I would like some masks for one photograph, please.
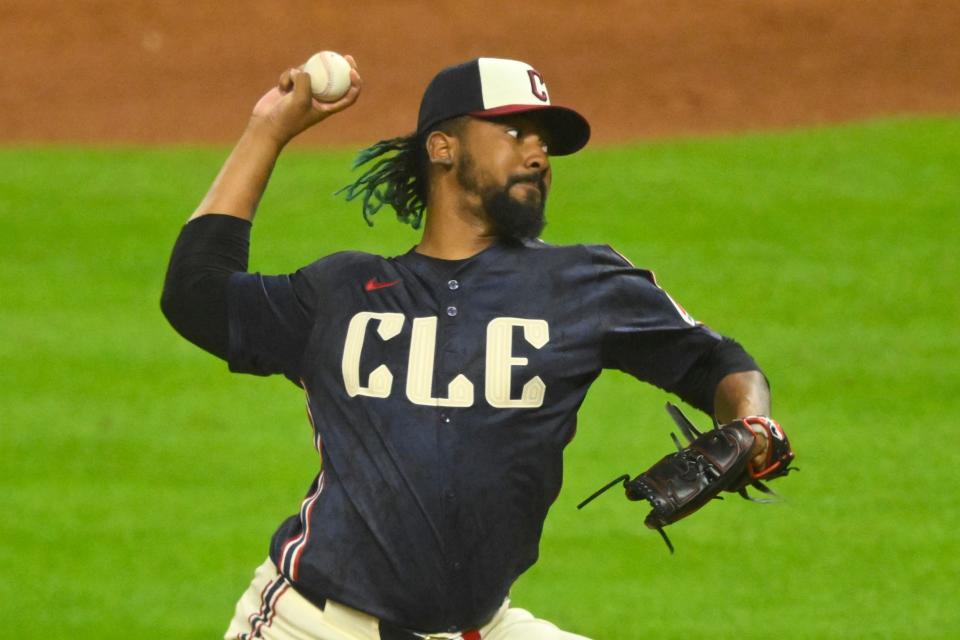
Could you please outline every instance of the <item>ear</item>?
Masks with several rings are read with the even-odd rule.
[[[456,153],[458,141],[454,136],[440,131],[434,131],[428,137],[426,141],[426,147],[428,158],[431,164],[437,164],[447,166],[452,166]]]

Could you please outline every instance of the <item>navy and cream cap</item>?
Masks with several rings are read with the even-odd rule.
[[[550,155],[570,155],[585,146],[590,136],[590,127],[586,119],[574,110],[552,104],[543,76],[536,69],[521,61],[496,58],[479,58],[463,63],[445,68],[436,75],[425,90],[419,110],[417,133],[423,134],[442,121],[455,117],[466,115],[483,118],[519,113],[534,112],[550,133]]]

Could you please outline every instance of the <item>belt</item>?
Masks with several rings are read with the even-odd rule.
[[[424,634],[392,625],[382,620],[379,625],[380,635],[380,640],[427,640],[448,638],[449,634],[439,635]],[[461,634],[458,636],[454,636],[452,640],[480,640],[481,637],[479,631],[474,630],[455,632]]]
[[[470,630],[446,633],[441,635],[418,632],[394,625],[386,621],[380,620],[378,624],[380,640],[431,640],[435,638],[439,640],[449,639],[450,640],[481,640],[481,636],[479,630]],[[313,601],[315,605],[322,610],[326,608],[327,599],[317,601]],[[450,633],[459,633],[459,636],[454,636],[450,639]]]
[[[418,635],[410,630],[403,628],[394,626],[384,621],[380,621],[379,626],[380,640],[422,640],[423,636]]]

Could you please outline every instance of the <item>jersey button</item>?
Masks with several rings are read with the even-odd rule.
[[[454,491],[449,489],[445,491],[444,495],[447,500],[451,502],[455,500],[456,495]]]
[[[447,284],[449,289],[452,290],[456,290],[460,287],[459,282],[455,279],[451,279]]]
[[[449,424],[451,421],[451,417],[445,414],[442,414],[440,417],[441,422],[445,424]]]
[[[454,571],[460,571],[462,567],[462,564],[458,561],[454,561],[451,566]]]
[[[449,306],[446,310],[448,316],[453,317],[454,317],[458,314],[458,310],[457,307],[453,306]]]

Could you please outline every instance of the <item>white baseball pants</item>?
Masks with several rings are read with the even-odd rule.
[[[225,640],[251,640],[257,638],[268,640],[380,640],[379,622],[376,618],[329,600],[322,610],[303,598],[280,576],[274,563],[268,558],[256,571],[252,582],[237,604],[235,614],[224,636]],[[491,620],[477,631],[465,633],[440,633],[422,636],[423,640],[590,640],[586,637],[562,631],[547,621],[536,619],[526,610],[510,607],[508,599]]]

